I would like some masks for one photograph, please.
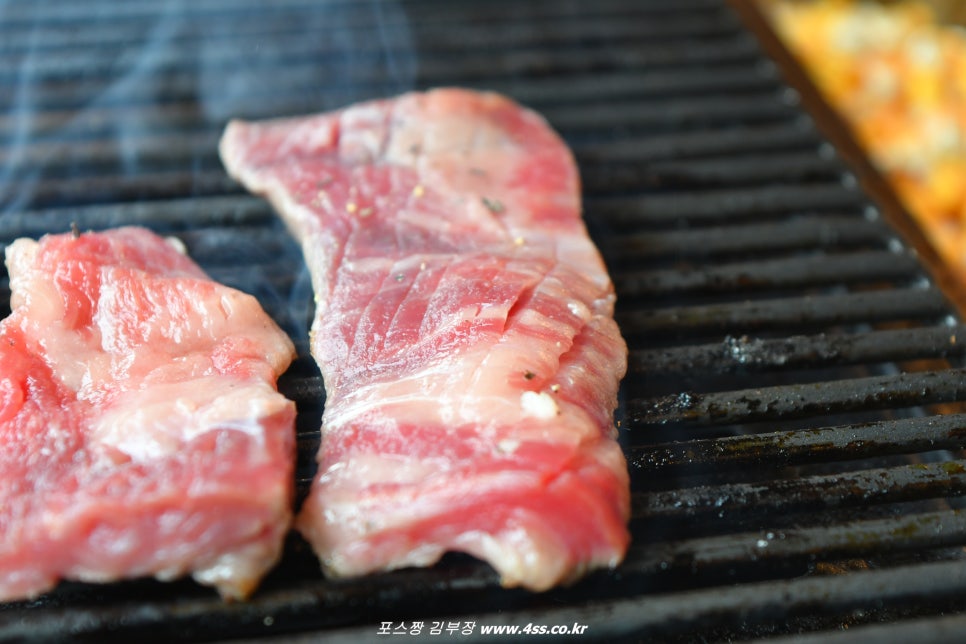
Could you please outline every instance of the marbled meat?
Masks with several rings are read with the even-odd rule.
[[[37,241],[21,238],[5,249],[11,289],[12,314],[0,323],[0,601],[30,598],[49,590],[61,579],[101,582],[149,575],[166,580],[189,574],[229,598],[245,598],[279,557],[292,514],[295,408],[275,389],[276,378],[295,357],[292,343],[251,296],[213,282],[186,256],[178,243],[132,226],[101,233],[48,235]]]
[[[498,95],[458,89],[441,89],[359,104],[337,112],[262,122],[231,122],[219,148],[228,171],[252,191],[266,195],[302,245],[316,294],[317,308],[311,331],[311,349],[322,370],[326,394],[318,472],[296,523],[331,576],[349,576],[402,567],[432,565],[445,551],[462,551],[484,559],[499,571],[503,583],[541,590],[576,579],[589,569],[616,566],[628,545],[629,482],[613,419],[619,383],[626,369],[626,346],[613,319],[614,288],[582,221],[578,172],[569,150],[540,116]]]

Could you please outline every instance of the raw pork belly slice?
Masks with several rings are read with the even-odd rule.
[[[275,380],[295,356],[291,342],[251,297],[211,281],[175,244],[139,227],[112,231],[16,240],[5,252],[10,275],[12,314],[0,324],[0,600],[30,598],[52,588],[60,578],[98,582],[152,575],[164,580],[191,573],[199,582],[217,587],[225,598],[245,598],[277,559],[291,520],[294,456],[294,405],[276,392]]]
[[[311,333],[312,351],[321,366],[327,392],[318,475],[296,522],[331,575],[344,576],[414,565],[430,565],[446,551],[463,551],[487,560],[501,573],[503,583],[540,590],[575,579],[589,569],[617,565],[628,544],[629,487],[626,464],[612,424],[618,386],[626,367],[626,346],[612,317],[615,293],[605,268],[580,219],[579,182],[574,161],[564,144],[539,116],[500,96],[455,89],[442,89],[356,105],[336,113],[256,123],[232,122],[221,141],[221,156],[230,173],[255,192],[267,195],[302,245],[316,291],[317,309]]]

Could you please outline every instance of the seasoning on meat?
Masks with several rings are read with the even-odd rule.
[[[245,598],[278,557],[291,520],[294,455],[294,405],[276,392],[275,380],[294,358],[293,344],[250,296],[211,281],[175,244],[139,227],[96,233],[49,235],[38,240],[19,239],[6,249],[13,313],[0,324],[0,601],[29,598],[51,589],[60,579],[102,582],[147,575],[167,580],[189,574],[230,598]]]
[[[446,551],[463,551],[484,559],[498,569],[504,583],[539,590],[576,579],[589,569],[616,566],[628,544],[629,482],[613,421],[618,385],[626,366],[626,346],[612,317],[615,292],[580,217],[579,179],[570,151],[539,116],[498,95],[444,89],[355,105],[339,112],[257,123],[232,122],[221,141],[221,156],[230,173],[254,192],[267,195],[302,245],[316,294],[317,308],[311,331],[311,349],[321,367],[327,393],[318,473],[295,525],[314,547],[329,575],[348,576],[407,566],[431,565]],[[319,177],[333,177],[324,199],[317,199]],[[371,210],[365,220],[347,212],[347,204]]]

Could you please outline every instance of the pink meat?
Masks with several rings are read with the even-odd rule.
[[[275,380],[295,356],[291,342],[251,297],[211,281],[176,245],[141,228],[123,228],[108,232],[44,236],[39,242],[21,238],[6,249],[13,313],[0,324],[0,601],[29,598],[52,588],[60,578],[97,582],[144,576],[169,579],[189,574],[231,598],[245,598],[277,559],[291,519],[295,406],[276,391]]]
[[[221,142],[221,156],[230,173],[254,192],[266,195],[301,242],[316,292],[317,310],[311,331],[312,351],[322,370],[327,393],[318,474],[295,525],[312,544],[329,575],[345,576],[414,565],[430,565],[446,551],[464,551],[486,560],[498,570],[504,583],[538,590],[575,579],[591,568],[616,566],[628,544],[629,483],[612,419],[618,386],[626,366],[626,346],[613,319],[614,292],[609,276],[581,221],[578,173],[568,149],[539,116],[498,95],[446,89],[361,104],[335,113],[258,123],[231,122]]]

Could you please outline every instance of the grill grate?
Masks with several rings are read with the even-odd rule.
[[[485,639],[479,625],[587,624],[592,639],[729,640],[806,632],[824,638],[845,627],[887,621],[910,637],[933,637],[964,619],[957,601],[966,590],[966,459],[964,326],[911,249],[883,219],[725,0],[565,0],[461,2],[191,0],[160,3],[43,3],[9,0],[0,10],[0,240],[68,230],[138,224],[182,237],[193,257],[218,280],[252,293],[295,339],[301,355],[280,385],[299,404],[297,485],[303,494],[312,476],[324,390],[306,350],[312,291],[297,248],[263,201],[245,194],[223,174],[216,155],[217,138],[229,116],[258,118],[334,108],[353,101],[449,83],[502,91],[543,112],[573,147],[584,178],[587,222],[619,285],[618,318],[633,351],[618,416],[633,478],[633,546],[621,568],[542,595],[501,589],[489,567],[455,554],[429,570],[407,570],[356,580],[325,581],[305,544],[293,536],[282,561],[249,603],[229,604],[189,582],[134,581],[101,586],[67,583],[38,601],[0,605],[0,640],[208,640],[272,637],[304,642],[324,631],[335,639],[377,640],[382,621],[477,624],[466,640]],[[0,294],[8,307],[9,291],[4,277]]]

